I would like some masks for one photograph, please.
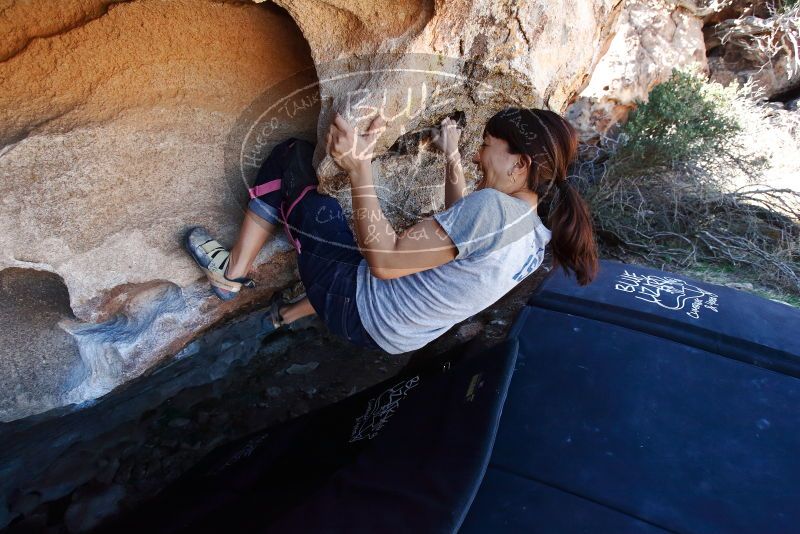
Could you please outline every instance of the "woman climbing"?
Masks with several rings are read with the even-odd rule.
[[[206,273],[217,296],[226,300],[235,297],[242,285],[251,286],[253,281],[246,276],[259,250],[282,223],[298,254],[298,267],[307,296],[292,305],[275,298],[263,318],[264,334],[306,315],[317,313],[333,333],[361,346],[398,354],[420,348],[459,322],[490,306],[537,268],[542,263],[545,245],[550,242],[555,264],[573,272],[581,286],[590,283],[599,267],[589,211],[574,187],[567,180],[567,169],[577,154],[577,133],[563,117],[549,110],[508,108],[492,116],[483,129],[483,143],[472,159],[482,174],[473,193],[467,195],[458,144],[461,131],[452,119],[445,119],[431,140],[446,156],[445,209],[398,234],[383,214],[375,191],[371,169],[372,148],[385,123],[378,117],[362,135],[337,113],[325,138],[328,153],[350,178],[355,236],[348,226],[337,199],[316,192],[316,175],[311,164],[314,146],[305,141],[291,138],[275,147],[262,166],[236,244],[229,253],[201,227],[192,228],[186,235],[187,248]],[[536,213],[540,199],[549,201],[548,229]]]

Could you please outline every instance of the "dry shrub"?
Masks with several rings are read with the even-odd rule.
[[[598,146],[585,146],[575,178],[592,209],[600,246],[605,255],[615,257],[639,256],[645,263],[662,268],[689,269],[708,264],[724,269],[732,267],[742,276],[794,295],[800,294],[800,194],[789,188],[764,185],[758,182],[777,158],[790,155],[770,153],[770,147],[763,146],[767,139],[759,139],[759,128],[769,128],[766,118],[770,110],[758,102],[759,92],[753,85],[724,87],[710,82],[695,67],[684,71],[673,70],[672,77],[652,90],[646,103],[641,102],[618,133],[604,138]]]
[[[766,4],[772,16],[765,18],[742,15],[734,19],[724,20],[715,26],[714,32],[722,44],[729,48],[738,48],[744,58],[761,65],[759,71],[769,66],[780,57],[786,55],[789,59],[787,66],[787,75],[790,80],[800,68],[800,0],[777,0]]]

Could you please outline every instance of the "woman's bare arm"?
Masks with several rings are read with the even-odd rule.
[[[433,144],[444,153],[446,159],[445,168],[445,209],[449,208],[466,194],[466,187],[459,149],[458,145],[461,133],[461,129],[456,121],[446,116],[439,127],[434,129],[432,137]]]
[[[454,154],[447,155],[445,166],[445,209],[449,208],[466,194],[466,186],[460,154],[457,150]]]
[[[397,278],[435,267],[453,260],[458,252],[454,243],[435,219],[431,218],[425,219],[398,235],[381,210],[374,188],[371,167],[367,165],[350,173],[354,223],[358,245],[370,268],[371,273],[378,278],[385,279]]]
[[[340,167],[347,172],[350,178],[355,232],[358,245],[374,276],[385,279],[403,276],[441,265],[455,258],[457,250],[453,242],[435,219],[425,219],[410,229],[398,235],[382,211],[374,187],[371,164],[372,150],[376,139],[385,124],[380,116],[373,119],[366,133],[360,134],[336,112],[327,136],[328,151]]]

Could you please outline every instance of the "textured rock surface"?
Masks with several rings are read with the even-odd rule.
[[[457,109],[465,112],[467,121],[462,152],[469,155],[478,146],[483,123],[501,107],[516,104],[562,111],[582,88],[608,45],[611,28],[623,5],[617,0],[554,5],[536,1],[523,2],[474,0],[465,2],[438,1],[400,4],[392,8],[394,19],[371,2],[341,3],[277,0],[291,14],[309,41],[320,78],[321,110],[317,139],[323,140],[333,111],[347,112],[349,99],[364,99],[354,117],[367,116],[366,109],[381,109],[385,117],[394,118],[376,146],[378,155],[407,132],[418,132],[437,125],[443,115]],[[375,163],[378,185],[386,185],[386,202],[405,202],[408,188],[432,188],[438,176],[430,177],[423,172],[414,175],[412,180],[391,180],[381,184],[380,177],[408,176],[410,169],[429,166],[424,153],[416,152],[409,159]],[[426,102],[421,95],[423,81],[433,88],[437,77],[410,73],[409,69],[456,74],[446,89],[447,105],[432,98]],[[360,53],[365,59],[352,65],[352,71],[366,68],[402,70],[331,80],[330,73],[340,74],[346,65],[336,60]],[[315,159],[323,185],[340,171],[324,153],[323,143],[318,143]],[[472,61],[480,67],[466,66],[442,58]],[[327,192],[335,193],[340,182],[333,181]],[[425,205],[428,199],[417,198],[411,203]],[[330,39],[331,35],[341,36],[342,41]],[[355,125],[364,128],[368,119]],[[346,202],[345,194],[335,195]],[[316,22],[325,19],[324,27]]]
[[[776,97],[800,85],[800,59],[797,53],[797,42],[800,32],[797,23],[790,24],[778,14],[747,15],[747,10],[742,17],[735,19],[727,19],[705,29],[708,57],[711,79],[725,85],[735,80],[741,85],[751,81],[762,90],[765,98]],[[764,10],[755,10],[758,14]]]
[[[68,31],[105,14],[109,5],[120,0],[66,0],[58,3],[58,10],[49,0],[8,0],[3,3],[3,8],[0,17],[0,33],[5,37],[0,43],[0,61],[4,61],[23,50],[36,38],[44,38]]]
[[[485,119],[502,107],[514,104],[549,108],[561,113],[584,85],[605,50],[622,0],[569,1],[558,5],[537,1],[400,2],[388,10],[378,2],[277,1],[278,5],[179,0],[117,2],[73,0],[61,6],[42,1],[10,3],[1,21],[10,38],[3,46],[0,67],[0,190],[3,206],[0,218],[0,268],[17,267],[54,272],[63,279],[76,320],[61,322],[78,342],[87,378],[78,387],[64,393],[60,403],[91,398],[136,375],[211,324],[265,298],[271,291],[296,277],[293,254],[281,235],[257,259],[259,290],[226,305],[209,297],[207,285],[179,245],[181,233],[188,225],[205,224],[223,243],[231,244],[241,220],[246,184],[271,146],[291,134],[313,140],[325,135],[333,109],[345,113],[357,93],[365,106],[381,107],[395,119],[379,143],[375,174],[390,216],[401,228],[442,205],[442,161],[419,144],[401,153],[386,152],[399,139],[410,140],[456,109],[467,114],[462,152],[467,159],[477,146]],[[323,186],[349,207],[349,198],[337,177],[338,170],[318,143],[316,158]],[[451,87],[440,86],[438,105],[406,99],[442,80],[442,73],[459,76]],[[369,74],[332,80],[331,75],[343,73],[343,62],[354,70],[370,68]],[[0,414],[4,420],[32,412],[13,409]],[[274,96],[294,95],[280,108],[269,100]],[[269,112],[276,116],[276,123],[257,124]],[[408,65],[424,72],[408,73]],[[475,179],[468,165],[468,182]]]
[[[115,4],[106,9],[103,2],[68,2],[65,9],[51,2],[18,2],[11,5],[13,18],[3,19],[10,36],[0,68],[0,191],[2,202],[0,217],[0,268],[22,267],[60,274],[69,292],[70,305],[79,322],[108,323],[94,328],[75,323],[67,327],[77,334],[88,374],[87,381],[57,402],[47,396],[40,398],[38,410],[95,395],[147,368],[156,358],[177,348],[197,331],[293,279],[294,260],[287,243],[280,238],[264,251],[258,262],[277,257],[259,270],[260,288],[240,302],[217,306],[198,270],[179,245],[184,227],[202,224],[230,245],[241,221],[245,187],[226,176],[224,162],[225,142],[241,111],[268,86],[312,65],[308,46],[286,13],[273,6],[161,0]],[[298,115],[292,135],[313,136],[317,113]],[[19,347],[15,357],[20,365],[56,357],[40,350],[33,358]],[[0,420],[26,414],[36,406],[9,410],[4,397]],[[33,385],[24,393],[37,395]]]
[[[628,114],[635,106],[636,98],[645,101],[652,87],[670,78],[672,68],[697,63],[708,73],[702,29],[703,22],[696,14],[696,8],[689,2],[670,0],[633,0],[626,3],[614,36],[608,50],[592,74],[589,84],[580,94],[580,98],[569,107],[566,116],[579,130],[583,141],[594,142],[612,126],[626,119]]]
[[[686,5],[696,6],[696,15],[702,18],[704,24],[710,26],[727,19],[737,18],[742,15],[751,15],[759,17],[767,17],[770,13],[767,0],[698,0],[694,2],[687,0]]]
[[[0,119],[4,147],[0,167],[2,173],[3,213],[2,220],[3,264],[48,269],[61,274],[69,290],[72,306],[78,318],[97,321],[109,315],[95,298],[116,286],[165,279],[184,287],[197,279],[198,272],[176,245],[185,224],[204,224],[224,237],[232,237],[240,221],[241,190],[233,190],[222,175],[225,139],[239,113],[269,85],[309,65],[308,47],[288,17],[258,6],[172,0],[112,5],[107,13],[85,24],[46,38],[35,39],[2,64]],[[306,133],[314,121],[297,124],[298,133]]]
[[[551,257],[547,255],[541,267],[492,307],[467,320],[414,355],[389,355],[380,351],[353,351],[352,346],[330,335],[315,316],[295,322],[289,330],[273,334],[262,344],[248,337],[251,315],[245,315],[200,336],[170,361],[79,409],[70,406],[0,426],[0,512],[0,530],[13,520],[14,532],[43,531],[45,522],[56,533],[66,524],[70,532],[82,532],[120,508],[130,510],[165,487],[216,447],[342,399],[389,378],[406,365],[426,365],[453,346],[475,338],[489,345],[504,338],[523,305],[551,268]]]
[[[36,412],[43,405],[57,405],[64,391],[76,386],[86,378],[87,372],[79,353],[76,340],[58,326],[59,321],[73,318],[69,303],[67,289],[59,277],[52,273],[15,268],[10,268],[0,272],[0,300],[3,304],[0,316],[0,412]]]

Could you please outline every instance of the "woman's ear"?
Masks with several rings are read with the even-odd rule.
[[[530,156],[524,154],[520,155],[520,159],[515,162],[512,168],[512,172],[518,168],[524,170],[526,165],[530,165],[531,161]]]

